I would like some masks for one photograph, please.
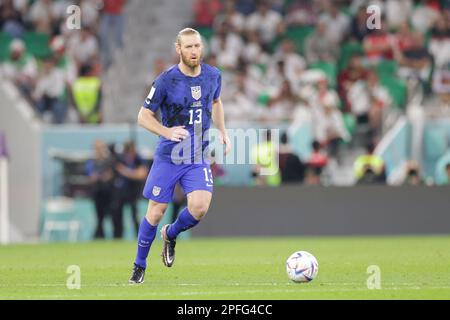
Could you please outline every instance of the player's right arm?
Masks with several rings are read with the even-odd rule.
[[[164,74],[161,74],[152,85],[150,92],[145,101],[138,115],[138,124],[149,131],[165,138],[171,141],[179,142],[185,139],[189,136],[189,132],[182,126],[174,127],[170,128],[166,127],[160,123],[155,114],[165,101],[167,96],[167,91],[165,87]]]
[[[138,124],[142,127],[155,134],[162,136],[171,141],[179,142],[185,139],[189,136],[189,132],[183,128],[185,126],[181,126],[173,127],[169,128],[162,125],[156,117],[155,113],[148,108],[142,107],[139,113],[138,118]]]

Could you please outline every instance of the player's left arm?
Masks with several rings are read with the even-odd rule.
[[[230,152],[231,148],[231,142],[228,135],[225,124],[225,119],[223,105],[221,100],[219,96],[217,99],[213,101],[212,108],[212,119],[215,126],[220,132],[221,135],[220,140],[221,144],[225,144],[225,155],[226,155]]]
[[[147,168],[143,165],[141,165],[134,169],[126,167],[126,166],[122,164],[118,164],[115,169],[122,175],[129,179],[134,180],[140,181],[145,179],[147,177],[148,173],[148,172]]]

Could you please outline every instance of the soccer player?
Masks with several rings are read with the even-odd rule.
[[[145,185],[143,194],[149,201],[147,212],[139,228],[137,254],[129,283],[143,283],[146,266],[146,260],[155,237],[157,228],[172,197],[176,183],[179,182],[187,196],[188,207],[182,211],[174,223],[162,227],[163,250],[162,255],[164,265],[170,267],[174,264],[176,239],[179,234],[196,226],[207,212],[212,198],[213,184],[210,167],[206,155],[203,154],[208,145],[205,132],[209,129],[211,120],[220,133],[220,143],[225,144],[225,155],[231,150],[230,141],[225,126],[223,106],[220,98],[221,86],[221,75],[218,69],[202,62],[203,45],[200,34],[195,29],[187,28],[179,32],[175,43],[176,51],[180,58],[179,64],[173,66],[163,73],[156,79],[144,104],[139,113],[138,120],[140,125],[151,132],[160,136],[160,140],[156,150],[153,164]],[[161,115],[161,124],[157,119],[155,114],[159,108]]]

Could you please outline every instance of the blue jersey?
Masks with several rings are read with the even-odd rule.
[[[203,137],[206,130],[210,128],[213,101],[217,100],[220,96],[221,88],[221,75],[218,69],[202,62],[200,75],[196,77],[191,77],[182,73],[177,65],[173,66],[159,76],[153,84],[150,93],[145,101],[144,106],[154,112],[160,110],[162,124],[167,127],[183,126],[189,131],[191,139],[181,143],[173,142],[161,136],[154,157],[163,160],[173,160],[173,155],[178,156],[177,160],[190,161],[198,161],[197,155],[202,155],[209,142]],[[187,155],[185,151],[179,144],[185,144],[190,143],[190,151]],[[181,147],[174,150],[177,145]]]

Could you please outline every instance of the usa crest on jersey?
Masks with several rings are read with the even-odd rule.
[[[192,96],[195,100],[199,100],[201,97],[201,86],[194,86],[196,87],[191,87],[191,90]]]
[[[161,188],[157,186],[154,186],[152,192],[155,197],[159,196],[161,191]]]

